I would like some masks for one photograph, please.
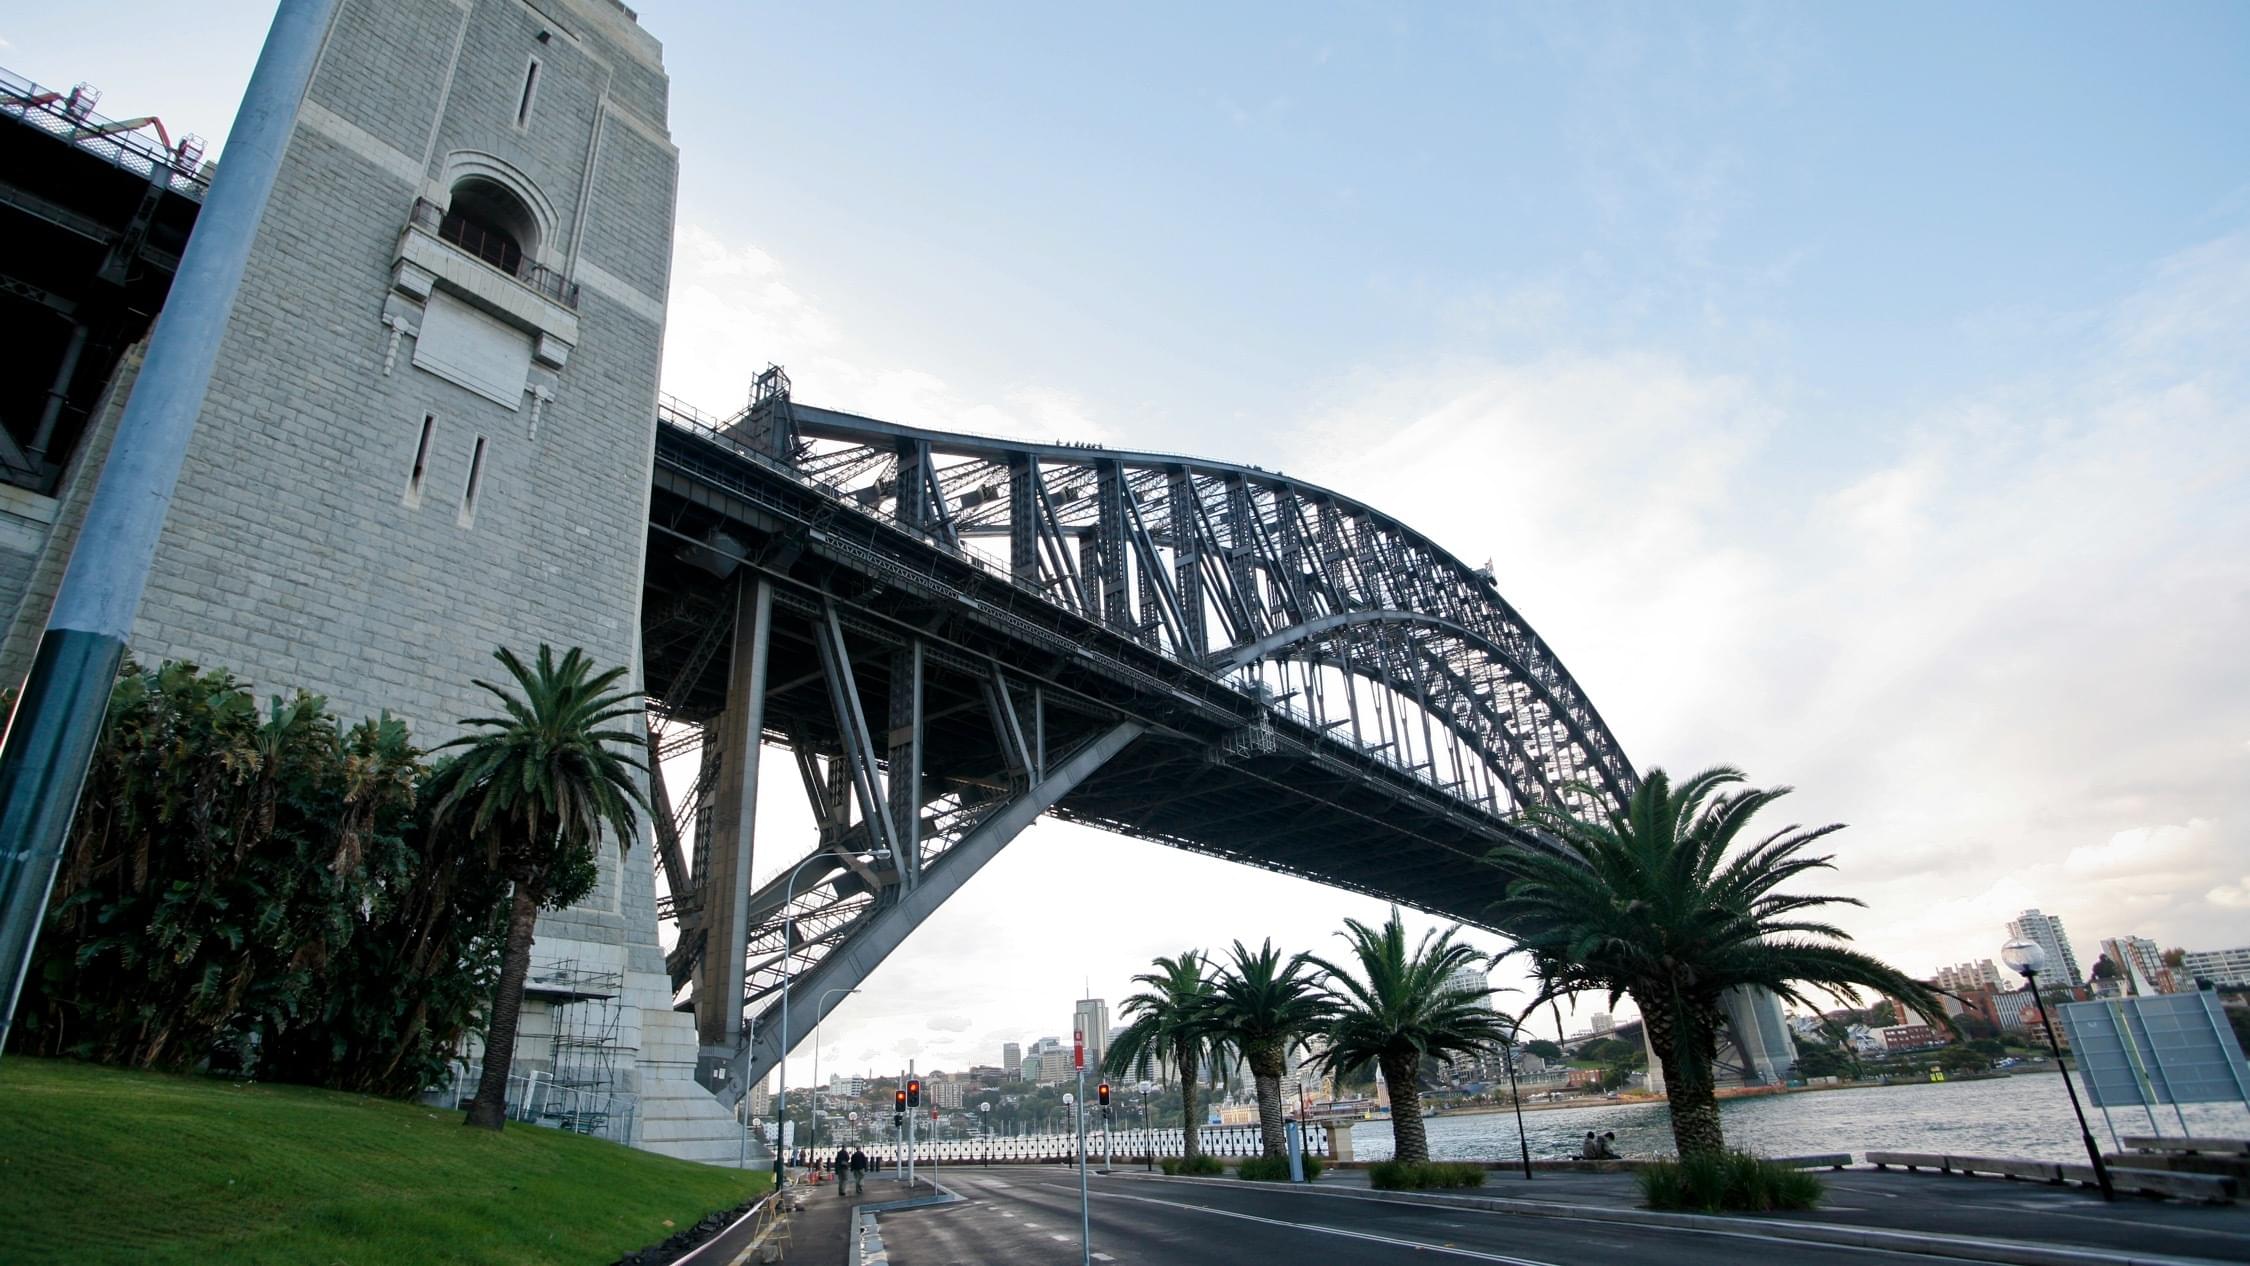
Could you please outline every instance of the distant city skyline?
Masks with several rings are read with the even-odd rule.
[[[715,413],[737,407],[766,361],[787,366],[803,399],[902,422],[1210,454],[1284,470],[1388,508],[1471,564],[1491,558],[1500,590],[1557,650],[1640,768],[1740,764],[1755,784],[1797,787],[1775,811],[1803,822],[1845,821],[1820,887],[1865,901],[1839,920],[1862,948],[1915,973],[1997,957],[2008,918],[2036,907],[2087,944],[2131,934],[2213,955],[2250,940],[2250,566],[2250,241],[2250,7],[2003,4],[1922,12],[1719,5],[1630,10],[1234,8],[1164,12],[871,9],[639,0],[640,24],[665,45],[681,170],[664,387]],[[1124,998],[1154,956],[1247,942],[1334,953],[1342,918],[1381,921],[1380,901],[1052,821],[1014,842],[822,1025],[822,1069],[987,1064],[1002,1042],[1051,1032],[1074,997]],[[0,16],[0,65],[48,84],[95,83],[106,111],[222,140],[271,10],[118,0],[95,23],[66,5]],[[801,854],[812,824],[787,779],[772,779],[760,813],[759,883]],[[794,1052],[791,1081],[810,1079],[812,1043]],[[1514,961],[1493,982],[1527,987]]]

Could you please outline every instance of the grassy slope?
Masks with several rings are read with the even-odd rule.
[[[500,1135],[465,1129],[457,1112],[311,1089],[148,1074],[12,1056],[0,1061],[0,1256],[12,1263],[309,1263],[315,1266],[423,1266],[440,1263],[605,1263],[747,1197],[763,1177],[682,1162],[552,1130],[512,1124]]]

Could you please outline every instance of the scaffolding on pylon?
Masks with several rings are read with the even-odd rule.
[[[526,997],[540,997],[551,1003],[553,1024],[550,1052],[550,1082],[558,1093],[548,1096],[538,1115],[560,1128],[583,1134],[602,1133],[617,1100],[616,1060],[620,1047],[622,972],[592,969],[571,958],[533,962],[525,987]]]

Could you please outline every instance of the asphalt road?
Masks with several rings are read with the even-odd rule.
[[[1157,1266],[1227,1266],[1247,1262],[1302,1266],[1323,1263],[1430,1266],[1434,1258],[1526,1266],[1596,1266],[1608,1262],[1678,1266],[1733,1266],[1748,1261],[1861,1266],[1945,1260],[1920,1255],[1762,1240],[1754,1237],[1639,1228],[1595,1221],[1568,1221],[1366,1200],[1340,1199],[1249,1184],[1221,1184],[1095,1175],[1091,1181],[1092,1251],[1095,1262]],[[1074,1170],[1023,1167],[1004,1170],[947,1169],[941,1180],[965,1202],[882,1215],[879,1226],[891,1266],[1058,1266],[1079,1261],[1079,1202]]]

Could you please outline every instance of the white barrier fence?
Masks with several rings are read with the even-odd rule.
[[[918,1164],[934,1158],[942,1163],[1021,1162],[1059,1162],[1076,1156],[1076,1136],[1067,1133],[938,1139],[917,1137],[914,1149]],[[1183,1133],[1177,1128],[1148,1131],[1123,1127],[1106,1130],[1091,1127],[1087,1133],[1087,1155],[1099,1159],[1106,1149],[1115,1159],[1139,1161],[1152,1154],[1158,1158],[1183,1156]],[[1257,1125],[1240,1126],[1204,1126],[1199,1132],[1199,1147],[1204,1154],[1221,1158],[1240,1158],[1261,1155],[1263,1148]],[[888,1133],[864,1139],[857,1146],[887,1163],[898,1151],[896,1134]],[[1307,1155],[1328,1156],[1328,1132],[1317,1123],[1304,1133]]]

